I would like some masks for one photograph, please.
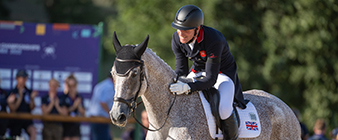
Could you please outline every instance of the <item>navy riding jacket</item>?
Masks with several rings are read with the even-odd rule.
[[[187,84],[190,86],[192,92],[209,88],[213,86],[216,82],[219,73],[222,73],[226,75],[231,78],[234,83],[235,87],[235,101],[239,107],[244,108],[246,107],[243,96],[242,91],[241,85],[238,79],[237,72],[236,73],[237,67],[234,58],[230,52],[228,44],[224,36],[218,31],[210,27],[205,26],[201,26],[201,28],[198,35],[192,51],[188,44],[181,43],[177,32],[174,33],[172,39],[172,49],[176,57],[176,74],[187,76],[190,71],[197,72],[206,72],[206,77],[200,80],[193,82]],[[188,59],[193,60],[193,65],[189,72]]]

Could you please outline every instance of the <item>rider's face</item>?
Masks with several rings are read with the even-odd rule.
[[[177,29],[177,32],[179,36],[181,44],[182,43],[187,43],[194,37],[195,29],[185,30],[181,30]],[[197,31],[198,32],[199,30],[199,26]]]

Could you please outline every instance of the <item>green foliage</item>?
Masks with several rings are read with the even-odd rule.
[[[308,125],[310,131],[316,118],[325,118],[329,122],[329,128],[338,127],[338,115],[336,107],[338,104],[338,92],[337,88],[338,82],[338,63],[336,63],[338,51],[337,34],[338,26],[338,2],[333,0],[300,0],[296,1],[292,0],[281,1],[277,0],[250,0],[252,1],[238,0],[234,1],[230,0],[211,0],[207,1],[197,0],[178,1],[178,0],[167,1],[161,0],[116,0],[114,6],[117,10],[117,15],[111,17],[107,19],[107,29],[108,35],[104,42],[104,47],[114,53],[111,41],[112,33],[116,31],[121,43],[124,44],[139,44],[149,33],[150,37],[149,47],[153,50],[173,68],[175,67],[175,61],[174,56],[171,50],[171,39],[172,33],[176,31],[170,25],[178,9],[184,5],[189,4],[193,4],[200,7],[204,13],[205,17],[204,24],[212,27],[222,32],[227,39],[238,66],[238,74],[244,90],[255,88],[262,89],[279,97],[290,106],[300,109],[303,114],[302,120]]]
[[[324,118],[331,123],[330,127],[335,127],[338,125],[336,121],[337,119],[336,113],[337,113],[336,107],[338,102],[338,91],[336,86],[338,82],[337,65],[336,61],[338,52],[337,35],[338,16],[337,15],[338,6],[336,1],[322,1],[316,0],[304,1],[292,1],[285,3],[278,1],[276,7],[266,7],[266,12],[262,23],[263,31],[267,38],[262,41],[263,47],[268,53],[264,68],[262,69],[265,79],[272,85],[270,91],[279,96],[290,105],[304,109],[304,120],[312,127],[312,123],[318,118]]]

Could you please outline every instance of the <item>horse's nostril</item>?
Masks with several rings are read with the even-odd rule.
[[[124,122],[126,120],[126,116],[124,114],[120,114],[122,115],[119,115],[118,120],[120,122]]]

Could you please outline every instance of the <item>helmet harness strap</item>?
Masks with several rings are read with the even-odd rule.
[[[195,28],[194,35],[192,39],[185,44],[190,44],[195,38],[197,34],[197,30],[198,28],[199,27]]]

